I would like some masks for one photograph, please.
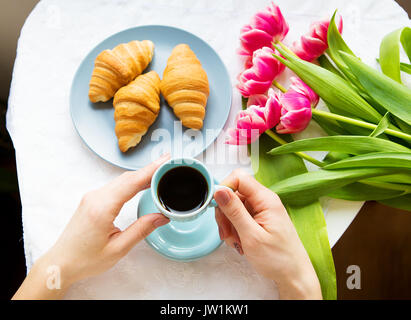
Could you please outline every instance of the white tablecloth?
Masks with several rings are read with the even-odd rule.
[[[183,28],[203,38],[220,54],[230,73],[234,84],[240,68],[235,54],[240,27],[248,22],[252,14],[270,3],[265,0],[217,0],[213,1],[167,0],[134,1],[118,0],[43,0],[36,6],[25,23],[19,40],[7,115],[7,127],[14,142],[22,204],[25,252],[28,267],[54,243],[75,210],[83,194],[106,183],[124,171],[103,161],[89,150],[75,132],[69,113],[69,91],[74,74],[85,55],[97,44],[110,35],[127,28],[147,24],[162,24]],[[142,242],[138,245],[112,269],[101,275],[77,284],[67,293],[67,298],[132,298],[216,299],[225,298],[242,299],[277,298],[277,293],[274,284],[261,278],[242,257],[224,245],[211,255],[199,261],[188,263],[173,262],[163,258]],[[331,16],[336,7],[344,18],[344,37],[355,52],[370,64],[374,64],[380,41],[387,32],[409,24],[408,15],[392,0],[284,0],[278,2],[291,28],[287,38],[289,43],[308,30],[310,22],[325,16]],[[331,244],[335,244],[361,207],[361,203],[323,200]],[[125,206],[117,220],[118,227],[123,228],[135,220],[138,196]],[[218,180],[222,178],[238,165],[211,165],[211,170]],[[234,96],[231,114],[227,126],[231,125],[236,111],[240,109],[240,95],[233,89]],[[311,135],[317,128],[311,128],[302,135]],[[219,147],[229,148],[219,140]]]

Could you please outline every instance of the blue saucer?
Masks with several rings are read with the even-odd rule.
[[[192,261],[203,257],[211,253],[221,245],[222,241],[220,240],[217,223],[215,222],[214,208],[209,208],[205,213],[195,220],[186,222],[178,222],[172,221],[166,225],[158,228],[145,239],[147,243],[159,253],[164,256],[172,260],[179,261]],[[138,206],[138,217],[159,211],[154,204],[151,195],[150,189],[144,191],[140,199]]]

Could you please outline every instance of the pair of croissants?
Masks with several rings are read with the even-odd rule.
[[[160,91],[176,115],[186,127],[198,130],[202,128],[209,91],[209,85],[207,75],[200,62],[188,45],[180,44],[173,49],[164,71],[162,81],[156,72],[152,71],[141,74],[151,61],[154,54],[154,43],[148,40],[120,44],[111,50],[105,50],[98,55],[95,61],[95,65],[90,83],[89,98],[92,102],[105,102],[114,97],[113,101],[115,125],[115,130],[120,150],[124,152],[138,144],[143,136],[156,119],[160,110]]]

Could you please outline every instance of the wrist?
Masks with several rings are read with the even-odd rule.
[[[303,273],[299,276],[290,276],[282,278],[280,281],[276,281],[280,297],[280,299],[289,300],[322,300],[321,286],[314,270],[311,272],[307,272]]]
[[[57,254],[54,250],[54,248],[52,248],[37,261],[33,266],[33,270],[39,273],[44,277],[45,281],[45,287],[50,290],[58,292],[59,291],[64,292],[75,282],[72,273],[72,268],[68,262],[61,254]]]
[[[35,262],[26,278],[12,299],[35,300],[45,300],[58,299],[62,298],[73,282],[70,277],[67,276],[67,266],[60,261],[50,251],[41,257]]]

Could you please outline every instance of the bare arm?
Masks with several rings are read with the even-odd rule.
[[[134,172],[126,172],[105,186],[97,190],[90,192],[84,196],[78,208],[55,245],[44,255],[36,261],[25,280],[12,299],[58,299],[63,297],[69,287],[75,282],[88,277],[99,274],[111,268],[138,243],[158,227],[170,222],[167,218],[159,213],[153,213],[142,217],[137,220],[126,229],[122,231],[116,227],[113,223],[125,202],[131,199],[140,191],[149,187],[152,176],[155,170],[170,157],[166,155],[144,168]]]
[[[245,256],[258,272],[265,277],[276,282],[282,299],[322,299],[320,284],[312,264],[285,208],[276,194],[259,183],[252,177],[241,171],[235,171],[222,182],[236,192],[224,189],[218,190],[215,194],[215,199],[218,204],[216,211],[216,219],[219,226],[220,236],[230,246],[236,249],[240,254]]]

